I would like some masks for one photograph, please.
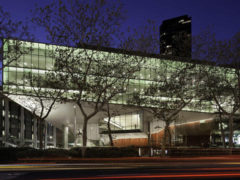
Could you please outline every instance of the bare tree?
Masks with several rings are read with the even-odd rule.
[[[240,108],[239,89],[239,80],[240,78],[239,69],[235,68],[219,67],[217,66],[213,67],[210,66],[205,72],[206,76],[206,80],[205,81],[207,89],[207,93],[209,97],[209,98],[216,107],[216,111],[224,115],[227,115],[229,120],[228,122],[229,132],[229,147],[232,148],[233,146],[233,122],[234,116],[237,115]]]
[[[124,51],[105,47],[117,47],[117,44],[121,44],[122,33],[119,31],[121,22],[123,21],[122,5],[120,1],[116,1],[94,0],[90,1],[70,0],[65,3],[60,0],[57,0],[52,3],[44,7],[37,7],[33,14],[33,22],[45,28],[48,34],[48,40],[59,45],[66,45],[73,46],[73,48],[66,48],[59,46],[55,52],[55,69],[60,77],[65,79],[66,85],[69,89],[68,94],[68,98],[76,102],[84,119],[83,124],[83,131],[82,135],[83,141],[82,155],[84,156],[87,143],[87,127],[88,121],[92,118],[108,103],[118,103],[119,95],[123,102],[125,97],[121,97],[124,92],[126,92],[129,79],[134,77],[134,73],[139,70],[140,64],[143,58],[139,56],[134,56]],[[94,103],[89,103],[91,106],[91,112],[87,111],[85,104],[90,101]]]
[[[103,109],[103,107],[109,103],[122,103],[123,99],[122,95],[126,93],[129,82],[130,79],[134,77],[134,72],[139,71],[140,61],[142,59],[137,57],[130,59],[131,55],[119,54],[115,54],[108,52],[99,52],[105,54],[102,59],[99,55],[95,54],[90,56],[88,56],[84,60],[82,54],[78,54],[82,58],[76,57],[70,59],[61,57],[57,60],[58,64],[58,69],[66,68],[67,76],[64,74],[59,74],[61,77],[66,78],[69,83],[69,87],[75,91],[69,94],[70,99],[76,102],[83,116],[84,121],[83,124],[83,147],[87,146],[86,145],[87,135],[87,124],[90,119]],[[89,101],[95,102],[92,105],[92,111],[89,113],[83,104]],[[93,54],[96,50],[88,50]],[[96,59],[93,57],[97,55]],[[86,67],[84,68],[78,68],[80,67]]]
[[[19,39],[23,39],[28,40],[34,38],[29,33],[27,25],[26,25],[21,21],[13,21],[9,13],[5,12],[1,6],[0,8],[0,39],[1,37],[0,44],[0,62],[1,60],[0,70],[2,70],[7,66],[11,64],[16,64],[20,58],[23,54],[28,52],[32,49],[28,48],[23,48],[24,41],[19,41]],[[16,37],[18,38],[16,40],[15,36]],[[1,83],[2,85],[2,81],[1,79]]]
[[[121,48],[130,50],[131,51],[137,51],[142,53],[143,54],[159,54],[159,44],[160,46],[159,37],[159,31],[158,24],[155,22],[151,20],[146,20],[148,21],[144,24],[134,29],[132,29],[128,28],[128,33],[126,37],[124,37],[124,40],[120,46],[121,46]]]
[[[113,148],[114,144],[112,134],[111,124],[112,118],[112,117],[117,115],[118,114],[118,110],[114,111],[113,109],[111,112],[110,104],[108,103],[106,103],[106,108],[103,108],[103,111],[106,113],[107,117],[107,131],[109,139],[109,143],[111,147],[112,146]]]
[[[226,148],[225,133],[223,125],[224,121],[224,117],[222,111],[220,110],[218,110],[218,113],[217,113],[219,117],[218,125],[219,123],[220,125],[221,137],[222,143],[224,148]]]
[[[229,40],[217,40],[212,32],[208,30],[198,36],[196,40],[199,39],[198,44],[195,55],[207,62],[208,66],[204,65],[200,68],[202,73],[205,75],[204,82],[206,84],[205,97],[216,107],[215,110],[222,116],[228,116],[229,140],[229,147],[232,148],[233,146],[233,133],[234,129],[233,126],[234,116],[239,115],[240,103],[240,60],[239,47],[240,37],[238,33]],[[222,134],[223,145],[225,144],[224,139],[225,134]]]
[[[43,75],[38,75],[31,73],[27,74],[25,78],[30,88],[24,90],[24,93],[29,96],[29,101],[33,101],[33,106],[29,107],[29,108],[32,112],[34,117],[39,123],[38,129],[39,139],[39,145],[40,149],[43,149],[43,131],[44,127],[43,124],[53,108],[56,103],[57,102],[61,101],[65,91],[64,86],[65,88],[65,82],[62,80],[57,78],[54,72],[48,71],[50,72],[47,72]]]
[[[192,57],[193,59],[197,59],[206,62],[214,62],[215,58],[215,55],[214,55],[217,49],[217,40],[215,36],[215,33],[213,32],[211,27],[208,27],[208,28],[204,30],[200,33],[197,35],[192,37]]]
[[[110,146],[114,146],[113,137],[112,127],[110,126],[112,126],[113,118],[120,115],[121,113],[120,111],[129,108],[127,107],[126,107],[118,105],[115,107],[111,107],[111,105],[109,101],[108,104],[107,102],[105,106],[102,110],[104,114],[105,113],[107,117],[106,116],[107,121],[105,120],[107,124],[106,123],[107,127],[107,133],[109,138],[109,142]],[[126,90],[122,91],[125,93],[127,93],[126,89],[127,89],[126,87],[130,86],[129,85],[130,84],[125,84],[127,85],[124,89]],[[124,93],[120,93],[122,94]]]
[[[114,146],[112,135],[111,128],[111,123],[110,125],[111,121],[112,114],[110,112],[109,102],[108,104],[107,102],[107,109],[106,110],[108,118],[107,126],[108,134],[110,142],[110,145],[113,146]]]
[[[171,135],[169,127],[172,122],[177,119],[179,112],[183,110],[186,106],[190,104],[194,98],[197,99],[198,93],[197,91],[199,82],[194,70],[196,66],[195,64],[183,62],[165,61],[160,61],[161,67],[157,68],[155,73],[158,75],[148,87],[145,87],[144,91],[137,93],[133,96],[133,101],[140,106],[145,106],[145,109],[151,112],[154,117],[165,122],[164,133],[162,144],[162,155],[165,156],[166,141],[168,136],[168,145],[171,146]],[[193,102],[190,106],[196,106]]]

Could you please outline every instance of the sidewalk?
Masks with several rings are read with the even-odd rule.
[[[65,157],[57,158],[48,158],[50,157],[44,158],[46,157],[40,158],[24,158],[18,159],[18,163],[121,163],[134,162],[138,163],[145,162],[194,162],[196,161],[199,162],[226,161],[230,161],[234,162],[236,161],[240,161],[240,155],[226,155],[224,156],[211,156],[191,157],[133,157],[113,158],[74,158],[68,157],[70,158]]]

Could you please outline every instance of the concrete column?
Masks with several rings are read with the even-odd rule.
[[[53,126],[53,145],[55,149],[56,147],[56,128],[57,127]]]
[[[10,114],[9,111],[9,103],[8,99],[4,98],[5,110],[5,119],[4,117],[5,121],[5,137],[4,138],[6,143],[9,136],[9,127],[10,129],[9,114]],[[5,147],[7,147],[8,146],[5,142]]]
[[[64,128],[64,148],[67,149],[68,149],[68,133],[69,129],[66,125]]]
[[[23,146],[25,142],[24,141],[24,132],[25,128],[24,124],[25,126],[24,121],[24,109],[25,108],[21,107],[21,117],[20,115],[21,120],[20,118],[21,122],[19,123],[21,123],[20,128],[20,142],[21,146]]]
[[[44,147],[46,150],[48,143],[48,124],[46,120],[45,122],[45,134],[44,138],[45,136],[44,141]]]
[[[142,156],[142,152],[141,148],[138,148],[138,154],[140,158]]]
[[[36,148],[37,148],[37,119],[34,119],[34,123],[33,132],[34,137],[33,140],[33,147]]]
[[[153,157],[154,153],[153,148],[150,148],[150,157]]]

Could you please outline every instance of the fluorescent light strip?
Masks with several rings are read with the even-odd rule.
[[[210,118],[206,119],[203,119],[196,121],[187,122],[183,123],[175,124],[175,126],[179,126],[189,124],[199,123],[203,122],[204,123],[206,121],[212,121],[213,119],[214,118]],[[174,125],[173,124],[173,126],[174,126]]]

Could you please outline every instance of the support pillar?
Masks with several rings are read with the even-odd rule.
[[[5,121],[5,138],[4,136],[5,142],[5,147],[9,147],[8,146],[6,142],[8,141],[9,133],[10,122],[9,121],[9,103],[8,99],[5,98],[4,100],[5,106],[5,119],[4,117]]]
[[[69,128],[66,126],[64,126],[64,148],[67,149],[68,149],[68,134]]]
[[[55,149],[56,147],[56,128],[57,127],[53,126],[53,145]]]
[[[25,108],[21,107],[21,117],[20,115],[21,120],[20,118],[21,122],[19,123],[21,123],[20,128],[20,146],[24,146],[25,143],[24,138],[24,132],[25,128],[24,124],[25,126],[24,121],[24,109]]]

